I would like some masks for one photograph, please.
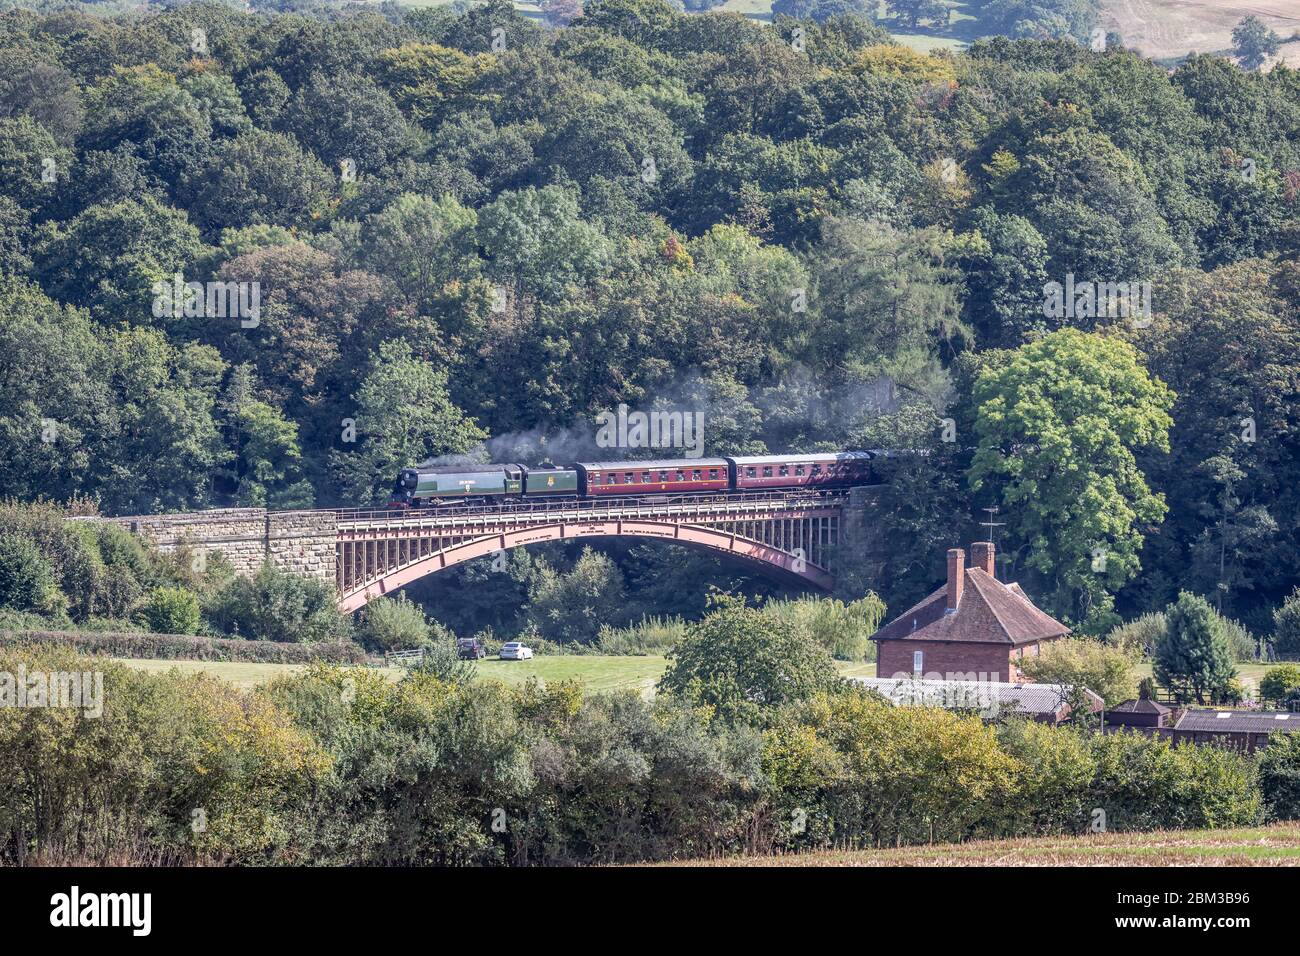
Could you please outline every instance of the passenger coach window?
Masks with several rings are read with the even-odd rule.
[[[659,482],[667,482],[668,478],[668,472],[664,471],[659,471]]]
[[[608,486],[616,483],[617,477],[614,473],[608,473],[605,482]]]
[[[746,477],[752,478],[756,477],[757,471],[755,467],[751,466],[746,468]]]
[[[651,483],[652,479],[650,472],[643,472],[641,476],[641,481],[644,483]]]
[[[821,466],[818,464],[813,464],[811,467],[811,474],[814,476],[821,474]]]
[[[679,470],[676,474],[675,480],[679,482],[685,481],[685,476],[684,472]]]
[[[804,476],[805,472],[805,466],[801,464],[802,465],[796,465],[795,470],[795,476],[800,477]]]
[[[701,470],[696,469],[692,471],[692,480],[697,481],[701,480]]]
[[[629,484],[634,483],[634,473],[625,473],[624,478],[624,483]]]
[[[789,466],[785,465],[781,465],[779,469],[779,475],[782,477],[789,477]]]
[[[763,477],[768,478],[773,477],[773,471],[771,466],[763,466]]]
[[[718,475],[717,474],[717,469],[709,469],[709,479],[717,479]]]

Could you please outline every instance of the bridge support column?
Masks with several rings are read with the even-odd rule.
[[[334,512],[322,511],[291,512],[268,512],[266,522],[266,556],[278,566],[304,576],[316,578],[334,587],[337,573],[337,517]]]

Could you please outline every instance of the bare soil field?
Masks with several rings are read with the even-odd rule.
[[[1300,27],[1300,0],[1103,0],[1102,26],[1120,34],[1127,46],[1140,50],[1145,56],[1158,59],[1182,56],[1190,52],[1222,52],[1231,49],[1231,31],[1245,16],[1256,15],[1286,42]],[[1290,65],[1300,65],[1300,42],[1283,43],[1279,58]]]
[[[676,866],[819,866],[830,867],[889,866],[1163,866],[1300,866],[1300,825],[1291,822],[1253,828],[1093,835],[1086,837],[1055,837],[858,851],[834,850],[776,856],[752,856],[660,864]]]

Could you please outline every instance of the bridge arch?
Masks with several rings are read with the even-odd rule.
[[[352,588],[341,586],[338,607],[344,614],[356,611],[374,599],[389,594],[421,578],[475,559],[518,547],[551,541],[607,537],[637,537],[654,539],[730,556],[785,581],[824,591],[831,591],[835,579],[828,569],[810,561],[804,548],[789,550],[742,535],[733,530],[665,521],[614,519],[578,523],[561,521],[465,538],[423,557],[381,572]]]

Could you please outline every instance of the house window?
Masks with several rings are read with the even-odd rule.
[[[923,673],[923,652],[919,650],[913,652],[913,672],[918,675]]]

